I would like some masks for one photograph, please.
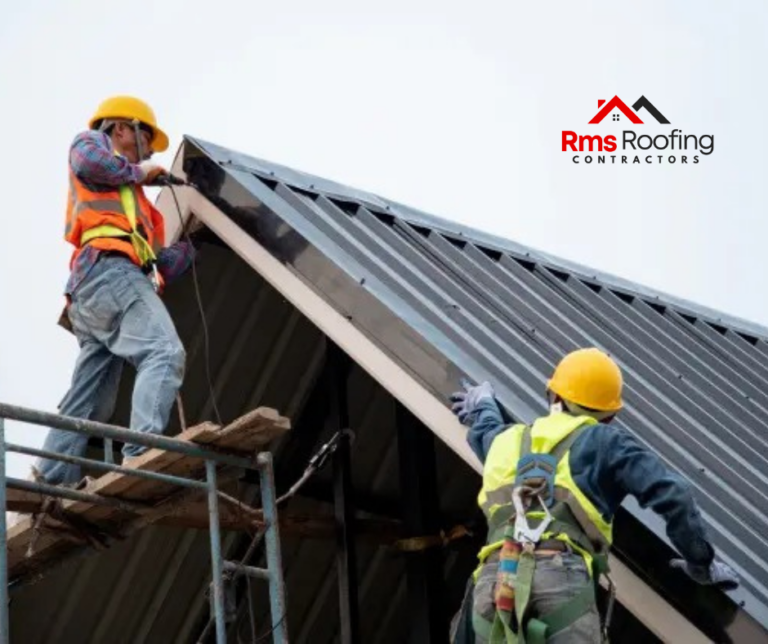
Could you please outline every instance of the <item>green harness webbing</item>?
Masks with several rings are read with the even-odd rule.
[[[497,607],[492,621],[487,620],[473,610],[472,621],[476,633],[491,644],[545,644],[548,639],[573,623],[594,606],[599,575],[607,571],[607,556],[595,550],[582,528],[565,503],[558,501],[552,511],[556,518],[549,529],[555,533],[564,532],[593,556],[593,584],[587,584],[579,593],[550,613],[535,617],[527,616],[531,595],[536,563],[534,544],[525,545],[519,555],[514,581],[514,603],[516,628],[513,628],[512,614]],[[558,463],[586,427],[579,427],[558,443],[550,453]],[[494,540],[503,527],[503,539],[514,540],[514,511],[511,516],[505,518],[504,524],[496,526]],[[519,459],[531,452],[531,428],[527,425],[522,432]]]

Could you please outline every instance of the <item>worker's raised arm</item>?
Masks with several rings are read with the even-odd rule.
[[[467,438],[468,443],[483,464],[488,452],[495,437],[507,428],[501,411],[495,399],[492,386],[487,381],[475,386],[470,386],[468,382],[462,382],[463,390],[451,395],[452,409],[462,423],[469,427]]]
[[[473,419],[468,431],[467,440],[475,455],[484,463],[493,441],[497,435],[504,431],[507,427],[497,404],[493,399],[484,399],[478,403],[473,415]]]
[[[81,180],[91,184],[115,186],[131,183],[139,183],[145,179],[145,171],[137,164],[133,164],[123,156],[115,155],[107,135],[96,131],[85,131],[76,136],[70,148],[69,162],[73,172]]]

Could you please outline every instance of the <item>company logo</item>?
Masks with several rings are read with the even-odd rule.
[[[623,130],[620,135],[621,150],[619,154],[584,155],[585,152],[613,153],[619,151],[619,140],[616,134],[595,134],[581,135],[571,130],[562,130],[561,151],[578,153],[572,157],[573,163],[620,164],[664,163],[671,164],[699,164],[701,155],[711,155],[714,149],[714,135],[683,134],[682,130],[675,128],[671,132],[651,133],[638,133],[633,130]],[[601,124],[610,115],[612,119],[605,124],[620,122],[623,115],[631,124],[643,126],[670,125],[669,121],[661,111],[642,94],[630,107],[616,95],[611,100],[598,99],[598,111],[588,122],[589,126]]]
[[[595,116],[588,122],[591,124],[599,123],[610,113],[615,109],[619,110],[633,123],[638,124],[642,124],[643,122],[636,113],[641,109],[645,109],[660,123],[669,124],[669,121],[649,100],[642,96],[634,103],[631,110],[627,106],[618,96],[614,96],[609,102],[602,100],[598,100],[598,107],[601,108]],[[613,120],[617,122],[620,118],[619,114],[613,114]]]

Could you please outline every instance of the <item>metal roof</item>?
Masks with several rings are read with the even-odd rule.
[[[544,411],[543,391],[548,373],[563,352],[589,343],[611,352],[625,371],[627,409],[620,421],[691,481],[719,554],[741,572],[744,587],[729,595],[693,588],[667,573],[668,542],[659,520],[630,501],[617,521],[617,551],[635,571],[715,640],[740,641],[768,630],[767,445],[768,329],[721,314],[416,211],[384,199],[188,137],[177,162],[216,206],[319,294],[443,404],[461,375],[493,381],[499,398],[513,418],[528,421]],[[196,637],[206,618],[204,590],[208,573],[207,534],[168,528],[154,528],[108,552],[75,562],[12,595],[11,629],[18,641],[189,642]],[[258,405],[269,405],[297,421],[291,436],[275,447],[278,484],[290,483],[317,442],[323,395],[316,387],[323,354],[323,333],[239,258],[223,249],[210,249],[200,258],[199,275],[211,340],[211,363],[221,415],[230,419]],[[356,495],[370,508],[397,509],[399,490],[391,395],[357,365],[349,376],[351,423],[358,436],[352,455]],[[288,582],[289,626],[293,642],[331,642],[335,637],[336,590],[333,542],[287,539],[283,554]],[[403,642],[405,582],[400,558],[386,548],[360,544],[361,608],[368,617],[362,641]],[[188,375],[183,391],[189,419],[211,418],[202,354],[203,339],[190,279],[169,287],[168,304],[188,352]],[[441,511],[447,517],[465,519],[474,513],[478,479],[466,457],[436,442]],[[473,549],[458,547],[445,560],[447,591],[454,605],[473,562]],[[115,422],[127,422],[132,379],[124,380]],[[320,508],[328,484],[321,476],[311,498],[296,501]],[[242,537],[227,537],[231,553],[242,547]],[[31,618],[46,605],[46,620]]]
[[[763,626],[768,626],[768,477],[768,329],[628,283],[412,210],[393,202],[259,160],[200,140],[189,139],[185,170],[217,198],[217,203],[229,216],[242,217],[243,191],[261,208],[275,214],[298,238],[329,259],[378,302],[411,329],[455,369],[475,379],[489,378],[512,418],[529,422],[543,411],[543,389],[553,365],[564,352],[585,345],[599,346],[614,356],[625,372],[627,406],[620,421],[692,483],[718,552],[743,575],[743,589],[733,595]],[[298,251],[288,259],[307,280],[315,282],[328,300],[341,307],[423,382],[424,386],[443,399],[456,385],[456,371],[440,371],[411,351],[396,337],[377,335],[377,312],[351,308],[354,296],[324,287],[319,275],[302,266]],[[666,536],[656,517],[630,501],[626,508],[665,542]],[[200,163],[199,154],[216,164]],[[267,231],[253,231],[267,239]]]

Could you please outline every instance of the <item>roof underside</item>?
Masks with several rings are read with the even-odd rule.
[[[211,201],[349,319],[442,402],[461,376],[493,380],[499,399],[513,418],[529,422],[544,410],[543,392],[548,373],[562,353],[588,344],[610,351],[625,371],[627,408],[621,421],[691,481],[718,551],[741,572],[744,587],[729,597],[671,580],[664,567],[669,552],[661,521],[629,502],[618,521],[616,549],[637,572],[701,628],[738,640],[758,622],[768,629],[768,475],[768,344],[765,329],[595,273],[385,200],[189,138],[181,156],[185,170]],[[118,548],[66,568],[13,595],[12,634],[24,642],[70,641],[138,641],[193,642],[207,614],[203,593],[208,575],[207,533],[155,527]],[[323,334],[232,252],[215,248],[200,257],[199,278],[211,339],[211,366],[220,412],[226,421],[262,404],[294,419],[294,431],[276,447],[277,484],[284,489],[299,475],[318,438],[317,419],[323,418],[323,392],[317,386],[324,350]],[[349,376],[351,423],[357,435],[352,454],[355,491],[363,508],[383,514],[398,514],[399,491],[392,397],[357,366]],[[329,642],[335,639],[336,588],[333,542],[287,540],[283,552],[289,590],[289,626],[293,642]],[[405,580],[401,559],[386,548],[361,544],[360,575],[362,614],[377,616],[366,623],[362,641],[403,642]],[[203,339],[190,278],[168,289],[168,305],[187,348],[189,365],[183,392],[189,420],[212,418],[203,359]],[[446,522],[472,517],[479,480],[475,471],[436,440],[440,506]],[[455,604],[473,561],[473,544],[451,552],[444,563],[449,597]],[[327,473],[298,503],[318,510],[329,497]],[[115,422],[127,423],[131,380],[125,378]],[[46,620],[29,619],[42,600],[49,608]],[[242,537],[228,537],[233,553],[242,549]],[[263,613],[256,618],[263,631]]]

